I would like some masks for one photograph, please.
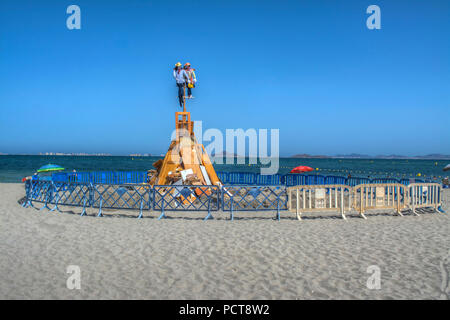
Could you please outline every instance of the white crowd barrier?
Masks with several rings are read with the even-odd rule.
[[[302,185],[288,188],[288,194],[289,198],[288,205],[288,210],[296,212],[297,219],[301,220],[302,213],[307,212],[313,212],[336,211],[340,213],[342,218],[346,220],[345,212],[351,210],[351,203],[352,205],[351,196],[352,196],[351,187],[346,185],[308,185],[304,186]]]
[[[352,187],[345,185],[299,185],[288,188],[288,210],[296,213],[297,219],[301,220],[303,213],[310,212],[312,213],[317,212],[334,211],[339,213],[344,220],[346,217],[345,212],[356,211],[362,218],[367,219],[365,212],[368,210],[392,210],[400,216],[403,216],[402,210],[410,210],[416,215],[418,215],[416,209],[421,208],[431,208],[439,212],[442,202],[442,185],[435,183],[414,183],[407,186],[399,183],[392,183],[380,184],[362,184]]]
[[[353,207],[362,217],[366,219],[364,212],[373,209],[393,209],[398,215],[402,216],[401,210],[406,209],[406,200],[407,194],[406,186],[396,183],[389,183],[387,184],[368,184],[358,185],[353,188]]]
[[[407,206],[410,208],[415,215],[418,215],[416,209],[419,208],[433,208],[438,213],[442,203],[442,186],[437,183],[414,183],[407,186],[408,192]]]

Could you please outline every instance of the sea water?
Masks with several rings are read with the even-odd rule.
[[[279,174],[286,174],[294,167],[302,165],[313,167],[315,171],[307,174],[315,174],[337,176],[369,177],[414,178],[423,178],[440,180],[449,174],[441,171],[450,161],[450,160],[426,160],[404,159],[343,159],[327,158],[323,159],[279,158]],[[145,171],[153,168],[152,164],[163,157],[100,156],[44,156],[0,155],[0,182],[20,182],[23,177],[32,175],[38,168],[49,163],[63,166],[68,171]],[[214,164],[216,171],[237,172],[252,172],[259,173],[261,165],[249,163],[249,159],[240,159],[245,160],[245,164],[238,164],[236,158],[234,164]]]

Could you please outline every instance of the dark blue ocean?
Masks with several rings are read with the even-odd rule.
[[[400,159],[396,160],[378,159],[314,159],[280,158],[279,169],[279,174],[287,174],[293,167],[304,165],[319,169],[309,174],[348,176],[350,174],[355,177],[383,177],[406,178],[420,177],[429,179],[434,177],[440,181],[446,174],[442,170],[450,161],[450,160],[424,160]],[[61,165],[69,171],[75,170],[80,171],[142,171],[152,169],[152,164],[162,157],[100,156],[34,156],[0,155],[0,182],[20,182],[23,177],[31,175],[40,167],[48,163]],[[216,171],[239,172],[260,172],[260,165],[248,165],[250,160],[246,159],[246,164],[227,165],[223,164],[214,164]]]

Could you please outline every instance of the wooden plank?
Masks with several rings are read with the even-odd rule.
[[[220,181],[211,162],[209,157],[203,145],[201,145],[202,149],[203,149],[202,156],[202,163],[206,170],[210,179],[212,184],[215,185],[219,182],[220,184]]]
[[[210,185],[211,183],[211,182],[204,166],[202,165],[200,165],[200,168],[203,176],[206,183],[206,185]]]
[[[178,144],[176,144],[176,141],[172,141],[172,142],[166,154],[162,164],[161,169],[158,174],[157,183],[157,184],[162,185],[164,185],[168,183],[167,179],[168,175],[168,172],[173,171],[179,166],[179,161],[174,161],[177,159],[173,159],[174,156],[179,158],[178,151]]]
[[[200,169],[200,163],[198,162],[198,158],[192,139],[185,137],[180,138],[180,153],[183,161],[183,165],[184,169],[192,169],[194,173],[197,177],[202,183],[202,184],[206,184]]]

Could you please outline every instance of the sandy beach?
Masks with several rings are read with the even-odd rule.
[[[203,221],[204,213],[169,213],[169,219],[157,221],[158,212],[144,212],[144,219],[134,219],[138,212],[105,210],[102,218],[95,217],[97,210],[90,209],[88,216],[80,217],[81,208],[62,207],[63,213],[21,207],[19,201],[24,195],[23,184],[0,184],[0,299],[436,299],[443,298],[442,287],[443,273],[450,272],[450,257],[442,264],[450,249],[450,191],[445,189],[443,209],[448,213],[423,213],[418,217],[410,214],[400,217],[388,212],[384,214],[367,214],[368,220],[349,214],[347,222],[324,214],[298,222],[293,213],[282,213],[282,221],[274,221],[275,212],[237,213],[234,221],[228,221],[228,213],[215,213],[215,220]],[[69,265],[79,266],[81,271],[81,289],[67,289],[66,282],[69,275],[66,270]],[[371,264],[380,267],[381,289],[368,289],[366,283],[371,274],[366,271]]]

